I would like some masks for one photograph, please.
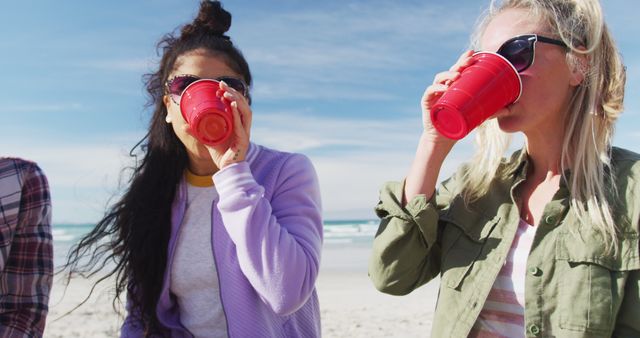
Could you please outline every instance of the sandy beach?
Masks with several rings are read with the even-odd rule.
[[[320,301],[323,331],[323,337],[429,337],[438,288],[437,281],[424,286],[407,296],[399,297],[386,295],[375,290],[367,275],[367,262],[370,251],[370,245],[360,243],[356,244],[336,244],[324,245],[321,269],[317,285]],[[64,317],[59,318],[76,305],[88,294],[92,284],[90,280],[75,278],[65,292],[63,283],[58,276],[55,280],[50,301],[50,310],[44,336],[53,338],[72,337],[117,337],[122,320],[113,310],[111,288],[113,283],[104,283],[95,290],[93,295],[84,305]]]

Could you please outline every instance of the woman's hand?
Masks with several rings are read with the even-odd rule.
[[[431,109],[442,95],[450,86],[454,82],[458,79],[462,70],[471,64],[471,56],[474,52],[470,50],[462,54],[458,60],[448,71],[442,72],[436,75],[432,84],[426,89],[421,102],[423,125],[424,129],[419,141],[415,156],[406,179],[402,201],[404,206],[417,195],[425,195],[428,200],[433,195],[441,167],[445,159],[457,141],[448,138],[442,135],[436,130],[431,121],[430,114]]]
[[[221,169],[231,164],[241,162],[245,160],[248,151],[250,140],[250,132],[252,120],[252,111],[244,95],[232,88],[224,82],[220,82],[221,89],[218,93],[219,97],[229,103],[234,122],[234,129],[228,141],[220,145],[212,146],[207,147],[216,166]]]
[[[233,119],[233,130],[228,140],[220,144],[213,146],[205,145],[210,154],[213,161],[219,170],[231,164],[241,162],[245,160],[248,150],[250,142],[250,132],[252,120],[252,112],[247,100],[242,93],[240,93],[223,82],[220,82],[220,88],[216,94],[219,98],[229,103],[229,107],[225,109],[230,109]],[[192,135],[194,134],[188,125],[187,132]]]
[[[449,87],[454,82],[458,79],[462,70],[471,65],[471,57],[475,51],[469,50],[462,54],[454,65],[447,71],[439,73],[435,76],[432,84],[424,92],[421,102],[423,125],[424,131],[423,136],[437,143],[446,142],[452,145],[456,142],[441,135],[434,127],[431,121],[430,114],[431,109]]]

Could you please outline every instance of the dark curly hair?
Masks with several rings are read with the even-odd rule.
[[[115,275],[116,281],[113,305],[115,309],[125,289],[129,294],[129,311],[139,317],[147,336],[162,334],[163,329],[155,314],[167,262],[167,251],[171,227],[171,207],[180,180],[188,164],[187,151],[170,126],[165,121],[167,110],[163,100],[165,83],[177,60],[181,55],[197,49],[204,49],[213,56],[221,58],[233,70],[242,76],[247,85],[251,86],[252,80],[248,63],[226,34],[231,24],[231,14],[222,8],[219,1],[201,1],[198,15],[192,23],[183,26],[178,34],[170,33],[163,36],[157,45],[157,52],[161,58],[158,71],[143,76],[149,96],[147,106],[153,108],[148,133],[132,150],[141,145],[142,159],[133,166],[128,188],[120,199],[106,213],[93,229],[71,248],[63,271],[68,271],[67,282],[76,274],[84,276],[93,276],[101,272],[97,284]],[[104,277],[100,269],[113,266]]]

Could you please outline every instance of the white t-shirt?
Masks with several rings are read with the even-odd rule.
[[[206,182],[211,181],[211,177],[199,177],[187,172],[187,205],[183,221],[177,241],[173,263],[171,267],[171,291],[177,298],[182,325],[196,337],[228,337],[227,325],[224,311],[222,305],[219,287],[219,282],[213,255],[212,240],[212,209],[213,201],[218,199],[218,194],[212,182],[209,186],[203,186]]]

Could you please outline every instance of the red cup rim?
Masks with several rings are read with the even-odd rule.
[[[517,102],[521,96],[522,94],[522,80],[519,73],[518,72],[514,66],[503,56],[497,53],[493,52],[483,51],[478,51],[480,52],[476,52],[471,56],[475,56],[481,54],[488,54],[497,56],[506,62],[513,70],[517,77],[519,84],[519,93],[517,97],[514,101],[513,103]]]
[[[208,137],[201,134],[200,135],[202,136],[202,140],[206,142],[208,144],[217,144],[228,138],[232,131],[231,129],[228,129],[227,132],[218,138],[214,139]],[[230,119],[223,115],[216,114],[215,116],[220,119],[222,119],[226,121],[229,126],[231,123]]]
[[[208,82],[212,82],[218,84],[219,87],[219,81],[212,79],[199,79],[188,85],[183,91],[183,93],[185,92],[191,87],[197,84],[197,83]],[[182,115],[186,122],[186,116],[184,116],[183,103],[184,95],[181,95],[179,105],[181,112]]]
[[[224,135],[217,139],[211,139],[207,137],[203,137],[200,141],[208,144],[217,144],[228,137],[232,132],[230,128]],[[219,86],[219,81],[212,79],[200,79],[190,84],[184,89],[183,94],[191,87],[197,84],[205,82],[208,83],[215,83]],[[185,121],[188,121],[185,115],[185,110],[182,106],[186,104],[185,97],[188,95],[182,95],[180,99],[180,103],[179,104],[181,113]],[[230,124],[232,124],[232,120],[224,115],[220,115],[220,118],[224,119]]]

